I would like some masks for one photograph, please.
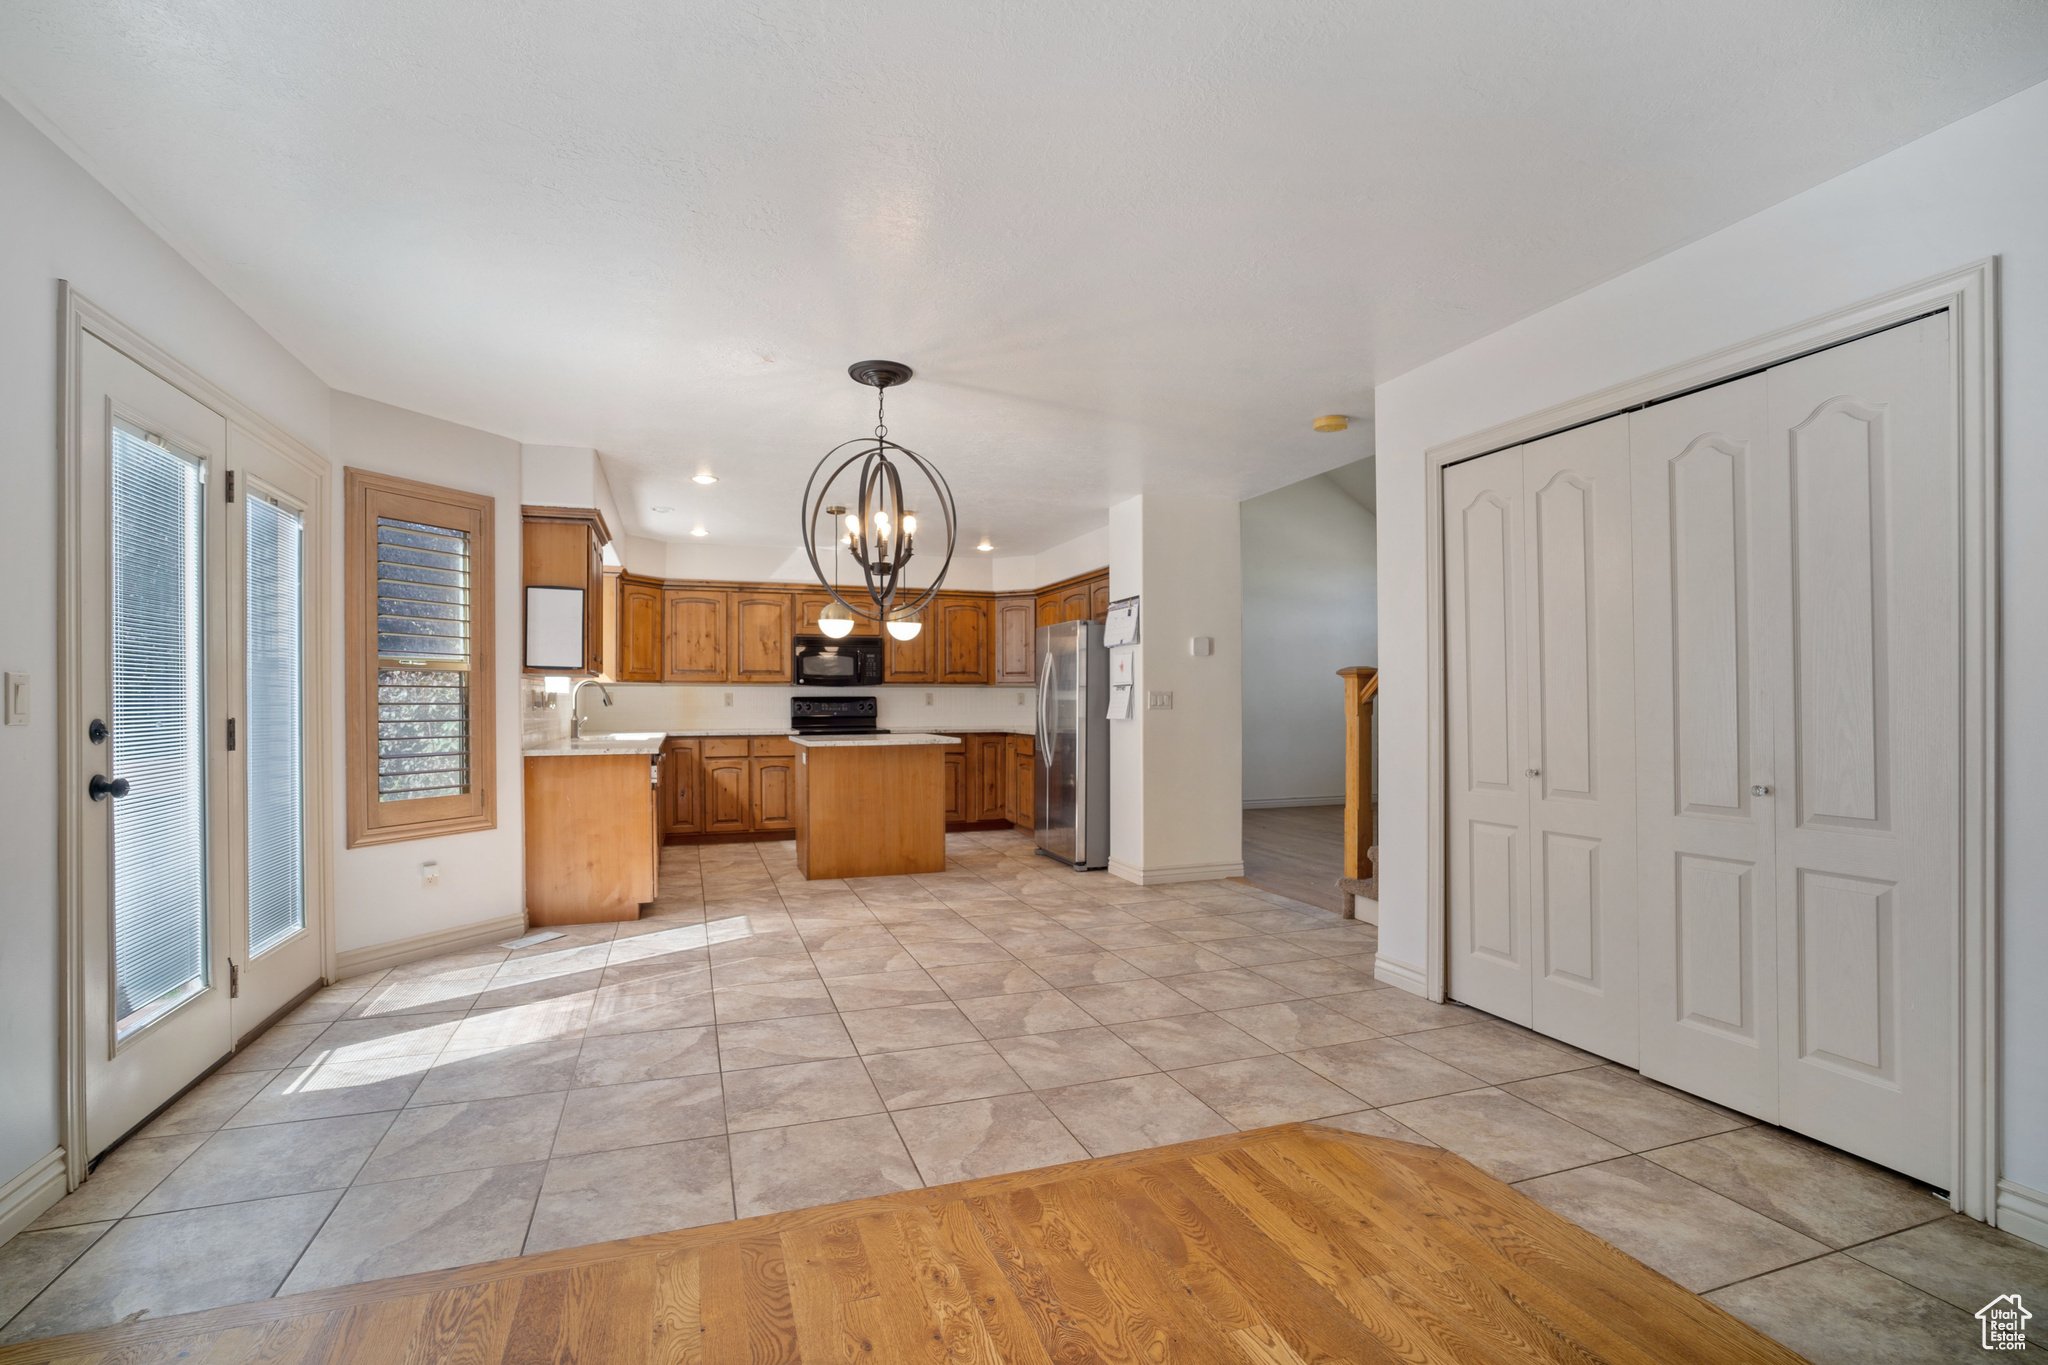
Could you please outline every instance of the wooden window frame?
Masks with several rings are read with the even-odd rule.
[[[496,799],[494,498],[349,467],[344,482],[347,847],[354,848],[496,828]],[[472,583],[469,685],[470,791],[460,795],[388,803],[377,801],[376,527],[380,515],[463,530],[470,538]]]

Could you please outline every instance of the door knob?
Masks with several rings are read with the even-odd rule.
[[[110,797],[118,798],[128,796],[130,789],[130,781],[125,778],[118,778],[110,781],[103,775],[95,774],[91,779],[89,785],[89,794],[95,802],[104,800]]]
[[[1768,785],[1760,785],[1753,785],[1751,789],[1752,795],[1761,797],[1770,795],[1772,790]]]
[[[1540,776],[1540,770],[1536,768],[1530,768],[1525,770],[1527,776],[1531,778],[1535,778]]]

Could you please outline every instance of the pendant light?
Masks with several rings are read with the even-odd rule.
[[[880,622],[896,641],[914,640],[922,628],[922,612],[942,585],[955,550],[957,514],[949,486],[936,468],[917,453],[888,438],[883,405],[887,389],[909,381],[914,371],[893,361],[863,361],[849,367],[850,378],[877,389],[877,421],[873,435],[843,442],[826,452],[807,483],[800,514],[806,552],[819,581],[834,599],[819,615],[820,630],[837,639],[851,632],[856,618]],[[906,569],[914,557],[919,524],[916,509],[907,502],[904,475],[919,476],[939,511],[945,539],[944,556],[930,584],[921,591],[909,586]],[[826,574],[816,553],[822,528],[834,539],[835,567],[840,544],[863,572],[863,584],[848,597]],[[832,500],[833,489],[851,470],[844,502]]]

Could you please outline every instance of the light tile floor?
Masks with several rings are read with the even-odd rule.
[[[1462,1006],[1431,1004],[1372,979],[1374,930],[1230,881],[1146,889],[1035,858],[1024,835],[952,834],[944,875],[806,883],[787,842],[666,849],[661,899],[641,922],[580,928],[535,949],[464,952],[345,982],[318,994],[105,1160],[90,1182],[0,1249],[0,1341],[30,1337],[1015,1170],[1300,1119],[1447,1147],[1820,1362],[1939,1361],[1977,1355],[1975,1309],[2002,1292],[2048,1305],[2048,1252],[1951,1214],[1923,1187]]]

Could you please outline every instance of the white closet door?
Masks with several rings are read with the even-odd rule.
[[[1769,594],[1764,637],[1779,675],[1770,688],[1775,703],[1780,1123],[1942,1187],[1952,1183],[1955,1070],[1954,972],[1959,820],[1959,512],[1948,318],[1945,313],[1770,370],[1768,473],[1786,510],[1784,535],[1769,537],[1782,590]]]
[[[1761,471],[1769,428],[1765,375],[1756,375],[1644,409],[1628,418],[1634,493],[1635,713],[1639,745],[1637,820],[1642,1073],[1765,1120],[1777,1118],[1776,903],[1773,876],[1773,802],[1751,790],[1770,781],[1772,728],[1753,643],[1761,601],[1783,592],[1758,566],[1760,539],[1782,534],[1781,515],[1764,504],[1775,486]]]
[[[1628,418],[1619,416],[1528,444],[1521,449],[1526,562],[1523,578],[1527,629],[1528,803],[1527,853],[1535,1029],[1631,1066],[1638,1054],[1633,633]]]
[[[1456,999],[1524,1025],[1533,1024],[1528,859],[1527,737],[1522,452],[1516,448],[1452,466],[1443,471],[1447,665],[1450,989]]]

